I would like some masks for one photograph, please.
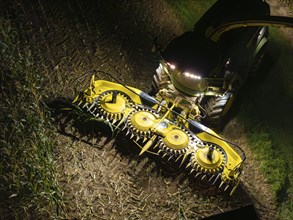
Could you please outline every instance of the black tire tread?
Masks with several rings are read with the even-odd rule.
[[[208,126],[213,128],[215,129],[219,129],[223,126],[222,124],[224,116],[223,112],[228,102],[230,96],[224,96],[220,97],[212,97],[208,99],[206,104],[205,104],[204,108],[206,112],[206,117],[202,119],[202,122]]]

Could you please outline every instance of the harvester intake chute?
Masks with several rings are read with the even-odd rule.
[[[276,16],[267,16],[262,18],[244,19],[233,21],[227,22],[222,25],[219,25],[215,28],[211,26],[206,30],[206,37],[216,42],[220,40],[222,34],[228,31],[236,28],[249,27],[262,27],[267,26],[278,27],[278,28],[282,27],[289,28],[293,28],[293,18],[288,17]]]

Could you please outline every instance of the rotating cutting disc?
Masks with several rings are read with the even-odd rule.
[[[138,131],[145,132],[150,131],[151,129],[154,125],[155,121],[155,117],[153,113],[145,111],[138,111],[131,115],[130,120],[131,125]]]
[[[214,146],[210,146],[210,147],[201,148],[197,150],[195,154],[191,157],[191,164],[194,169],[198,171],[202,171],[208,173],[214,173],[219,171],[222,170],[226,161],[226,158],[222,151],[218,148]]]
[[[178,127],[171,130],[166,133],[165,137],[159,139],[158,143],[155,145],[155,149],[157,147],[160,149],[157,151],[162,152],[162,155],[167,155],[171,157],[175,156],[176,160],[179,156],[184,156],[184,155],[190,147],[190,143],[191,137],[188,131],[185,130]]]
[[[154,111],[151,110],[146,108],[136,108],[136,110],[131,113],[128,118],[127,121],[126,125],[129,133],[136,136],[137,139],[143,138],[144,141],[146,141],[148,137],[149,139],[153,133],[153,132],[152,128],[155,126],[157,118]]]
[[[166,136],[163,140],[167,147],[168,147],[174,150],[181,150],[188,146],[189,138],[187,134],[183,131],[179,129],[175,129],[170,131],[169,131]]]
[[[130,101],[129,100],[124,94],[119,92],[113,91],[102,94],[98,99],[98,109],[101,115],[109,119],[110,120],[119,120],[122,118],[124,110],[125,110]]]

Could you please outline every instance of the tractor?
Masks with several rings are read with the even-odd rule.
[[[139,89],[124,84],[113,78],[115,82],[98,79],[93,75],[89,86],[74,99],[72,103],[76,111],[86,114],[90,119],[104,122],[113,128],[113,132],[118,132],[133,141],[140,151],[139,155],[147,153],[154,155],[166,163],[170,162],[179,169],[183,168],[194,178],[199,178],[233,193],[239,184],[245,159],[245,155],[239,146],[221,137],[208,126],[214,126],[222,122],[238,92],[250,75],[256,73],[263,57],[268,42],[268,25],[287,26],[293,27],[293,18],[270,16],[270,7],[266,2],[259,0],[218,0],[201,18],[195,25],[193,30],[185,33],[171,41],[161,53],[162,58],[154,76],[152,92],[147,93]],[[101,70],[95,70],[101,74],[112,75]]]
[[[268,26],[287,27],[293,27],[293,18],[274,16],[270,16],[270,8],[269,4],[262,0],[218,0],[198,21],[194,26],[193,30],[186,32],[170,41],[164,49],[160,51],[161,58],[160,63],[153,77],[152,89],[149,94],[156,96],[158,100],[180,96],[192,103],[189,109],[179,109],[178,111],[192,112],[193,105],[200,109],[200,113],[196,120],[212,128],[220,130],[233,103],[243,85],[257,73],[262,62],[268,45],[269,30]]]

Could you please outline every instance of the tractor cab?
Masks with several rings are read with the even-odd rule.
[[[183,99],[190,99],[187,97],[196,97],[192,100],[201,108],[201,121],[212,127],[217,124],[221,124],[221,121],[228,111],[235,97],[244,83],[246,82],[250,75],[256,74],[264,56],[267,46],[269,31],[267,26],[288,27],[293,27],[293,18],[274,16],[270,16],[270,6],[265,1],[259,0],[218,0],[199,20],[194,26],[193,30],[186,32],[170,41],[168,45],[160,53],[162,58],[154,76],[152,94],[158,94],[162,100],[166,94],[174,94],[183,96]]]
[[[182,35],[176,38],[171,42],[165,50],[160,53],[165,61],[165,65],[167,69],[173,84],[177,89],[189,95],[195,95],[199,94],[206,93],[211,85],[211,80],[208,80],[214,75],[218,72],[216,70],[221,58],[220,54],[219,45],[211,40],[200,35],[195,32],[187,32]],[[222,76],[217,76],[218,78]]]
[[[243,81],[246,77],[247,68],[255,51],[257,43],[261,31],[267,33],[267,29],[263,29],[260,27],[253,27],[247,28],[243,27],[234,29],[223,34],[219,40],[214,40],[207,36],[208,32],[216,27],[220,26],[225,23],[249,17],[260,17],[269,15],[270,11],[268,4],[260,0],[237,1],[233,0],[219,0],[207,11],[195,25],[194,30],[185,33],[171,41],[161,53],[163,59],[169,67],[170,71],[170,75],[173,85],[179,90],[189,95],[203,94],[208,95],[223,94],[228,88],[233,74],[237,74],[237,79]]]

